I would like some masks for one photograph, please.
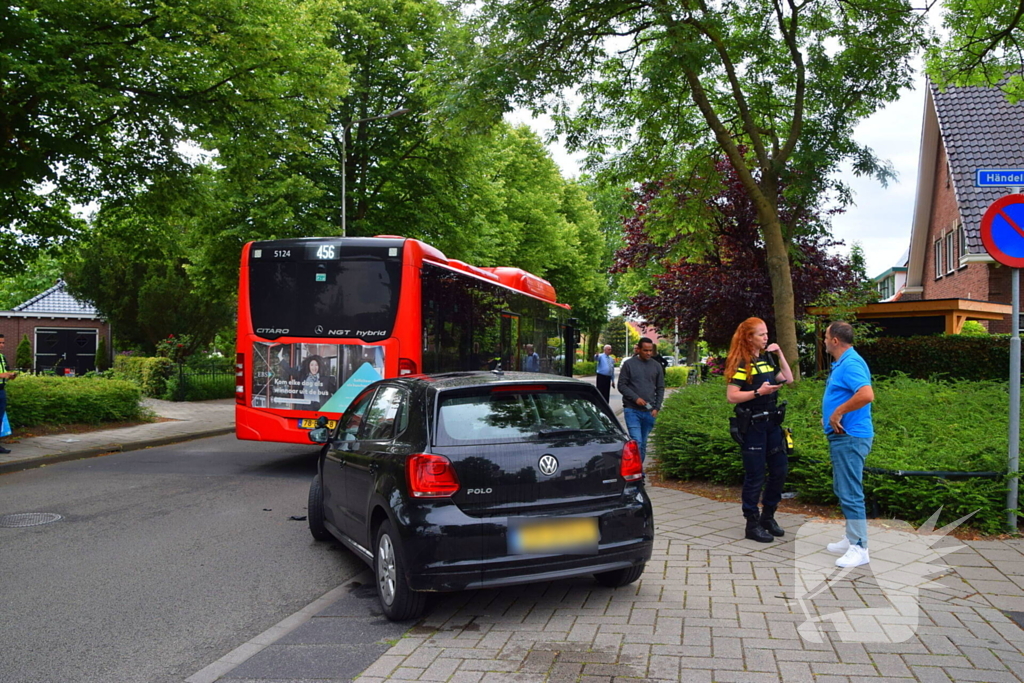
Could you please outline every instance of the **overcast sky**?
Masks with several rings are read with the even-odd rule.
[[[875,180],[857,178],[846,168],[846,179],[854,192],[854,205],[833,219],[833,235],[846,244],[840,249],[847,254],[852,243],[859,242],[864,249],[869,277],[878,275],[897,263],[909,245],[916,187],[924,100],[924,77],[920,76],[915,90],[905,90],[901,98],[862,123],[855,132],[855,138],[875,151],[876,155],[891,162],[898,174],[897,181],[884,188]],[[568,155],[560,145],[550,145],[549,150],[567,178],[579,175],[578,156]],[[526,123],[543,136],[551,129],[550,122],[532,119],[526,112],[517,112],[508,118],[514,123]]]

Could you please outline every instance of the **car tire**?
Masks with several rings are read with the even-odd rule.
[[[639,579],[645,570],[645,564],[641,563],[627,568],[609,571],[595,574],[594,577],[598,583],[605,587],[616,588],[624,586],[634,582]]]
[[[324,522],[324,497],[321,476],[319,472],[313,479],[310,486],[307,507],[307,516],[310,533],[316,541],[328,541],[333,540],[333,536],[327,529]]]
[[[424,610],[427,597],[424,593],[413,591],[409,588],[405,578],[407,567],[404,557],[404,552],[399,539],[393,530],[390,520],[385,520],[377,530],[373,566],[377,595],[385,616],[391,621],[403,621],[418,617]]]

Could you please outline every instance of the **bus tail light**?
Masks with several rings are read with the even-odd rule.
[[[244,373],[245,353],[236,353],[235,378],[235,392],[236,404],[245,405],[245,400]]]
[[[623,446],[620,469],[620,473],[625,481],[635,481],[643,478],[643,466],[639,446],[635,440],[630,440]]]
[[[460,486],[454,467],[448,458],[440,455],[426,454],[414,454],[409,456],[406,462],[407,481],[409,493],[413,498],[434,498],[449,497],[458,491]]]
[[[398,371],[399,376],[417,374],[418,371],[416,363],[410,359],[406,358],[399,358]]]

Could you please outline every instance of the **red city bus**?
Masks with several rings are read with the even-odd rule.
[[[555,289],[545,280],[517,268],[478,268],[450,258],[422,241],[390,236],[367,238],[305,238],[246,243],[241,254],[236,375],[236,435],[240,439],[308,444],[307,432],[321,415],[334,422],[363,388],[377,379],[409,374],[488,369],[522,370],[571,375],[576,342],[575,321],[569,317],[569,307],[556,301]]]

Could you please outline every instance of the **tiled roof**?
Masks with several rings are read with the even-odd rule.
[[[1013,188],[975,188],[975,170],[982,168],[1024,168],[1024,105],[1007,103],[1005,93],[997,87],[970,86],[966,87],[950,87],[944,92],[931,85],[939,127],[952,172],[955,193],[965,228],[969,253],[981,253],[985,251],[980,238],[980,221],[985,211],[993,201],[1013,190]]]
[[[67,292],[65,282],[61,279],[51,288],[12,309],[16,312],[61,315],[97,315],[97,310],[91,305],[76,299]]]

